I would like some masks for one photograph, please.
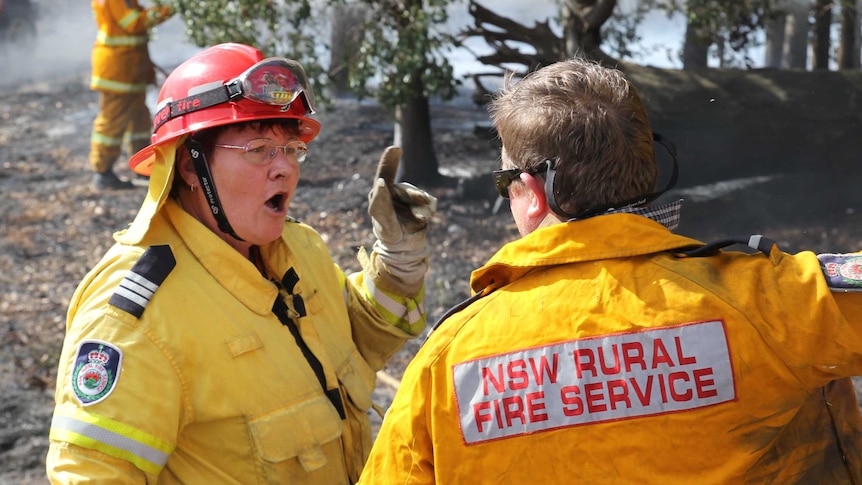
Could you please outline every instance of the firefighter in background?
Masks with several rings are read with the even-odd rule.
[[[155,83],[155,67],[150,59],[148,49],[149,29],[167,20],[173,14],[169,6],[142,8],[136,0],[93,0],[91,5],[98,28],[98,33],[92,52],[92,68],[90,88],[99,92],[99,111],[94,121],[91,137],[89,161],[94,172],[93,185],[98,189],[120,189],[133,187],[131,182],[120,178],[113,172],[113,165],[120,156],[124,143],[129,153],[135,153],[149,144],[152,128],[150,112],[146,104],[146,92],[148,85]]]
[[[764,237],[733,238],[708,244],[673,233],[679,221],[682,199],[649,204],[676,181],[677,167],[673,146],[653,133],[641,97],[621,72],[578,58],[546,66],[508,87],[488,105],[502,144],[500,169],[491,174],[501,197],[509,199],[511,212],[521,238],[506,244],[470,277],[474,296],[442,319],[406,370],[365,467],[360,484],[562,483],[607,484],[862,484],[862,419],[850,377],[862,374],[862,254],[788,254]],[[669,149],[675,167],[666,189],[658,192],[654,141]],[[752,254],[721,249],[733,242],[745,242]]]
[[[370,412],[376,373],[397,350],[425,329],[424,280],[429,265],[425,234],[437,200],[409,183],[394,183],[401,148],[386,149],[368,199],[375,239],[371,253],[358,251],[362,271],[346,275],[333,261],[320,235],[310,227],[286,216],[312,141],[322,128],[313,115],[313,93],[301,65],[285,58],[263,58],[259,50],[242,44],[223,44],[205,49],[173,70],[161,88],[152,144],[130,159],[134,172],[150,176],[148,193],[131,227],[114,235],[116,243],[79,285],[70,303],[64,347],[61,353],[47,464],[48,477],[55,483],[78,483],[89,480],[111,483],[232,483],[351,484],[356,482],[371,446]]]

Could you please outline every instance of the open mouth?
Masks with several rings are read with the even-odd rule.
[[[266,205],[270,208],[276,211],[280,211],[284,209],[284,204],[286,199],[285,194],[281,193],[275,195],[266,201]]]

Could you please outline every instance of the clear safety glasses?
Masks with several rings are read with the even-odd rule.
[[[241,99],[246,99],[262,104],[281,107],[282,112],[290,110],[302,116],[314,113],[314,96],[307,76],[301,65],[297,62],[286,58],[274,57],[259,61],[237,77],[218,87],[197,93],[176,101],[170,101],[159,107],[154,119],[154,131],[171,119],[220,104]],[[299,99],[303,104],[303,110],[297,110],[291,106]]]
[[[280,148],[288,158],[295,157],[300,164],[306,160],[308,151],[308,147],[304,142],[297,140],[292,141],[284,145],[277,145],[273,140],[265,138],[253,139],[243,146],[216,144],[213,146],[228,149],[242,150],[244,159],[249,163],[255,165],[264,165],[270,163],[276,156]]]

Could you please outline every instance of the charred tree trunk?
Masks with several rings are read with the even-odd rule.
[[[445,179],[439,172],[439,166],[433,143],[429,99],[422,95],[422,84],[421,77],[417,74],[411,84],[411,92],[414,93],[409,101],[397,107],[395,115],[395,137],[394,144],[401,146],[403,150],[402,159],[396,177],[397,181],[406,181],[422,187],[433,187],[441,185]]]
[[[616,0],[565,0],[562,8],[563,30],[563,41],[566,57],[581,56],[595,60],[607,65],[615,65],[617,61],[601,50],[601,27],[611,16],[616,5]]]
[[[363,35],[362,26],[364,24],[367,8],[364,4],[352,3],[333,7],[332,16],[331,51],[329,73],[332,79],[331,90],[333,96],[341,96],[349,94],[350,90],[349,86],[350,62],[355,55]]]
[[[838,52],[838,68],[842,70],[851,69],[858,69],[860,66],[859,33],[860,26],[859,19],[859,10],[856,0],[841,0],[841,27],[840,42]]]
[[[404,88],[406,92],[406,101],[395,107],[394,145],[402,146],[402,159],[396,175],[396,181],[405,181],[425,187],[440,186],[449,179],[439,174],[439,164],[434,150],[429,99],[426,92],[423,76],[424,66],[415,67],[408,75],[409,81]],[[423,0],[405,0],[398,7],[403,13],[423,9]],[[399,15],[399,31],[408,30],[409,16]],[[412,35],[427,35],[427,31],[413,32]]]
[[[787,19],[785,37],[786,41],[784,53],[784,67],[803,70],[807,68],[809,37],[809,17],[810,7],[806,1],[802,0],[793,0],[788,7],[789,13]]]
[[[814,30],[813,53],[813,69],[818,70],[828,70],[830,57],[830,33],[832,18],[832,5],[831,0],[817,0],[815,3],[814,19],[815,23]]]
[[[528,27],[506,17],[501,16],[471,0],[469,4],[469,12],[473,18],[474,25],[463,30],[459,36],[462,40],[471,37],[480,37],[494,50],[492,54],[477,57],[478,61],[484,64],[497,67],[504,71],[503,65],[522,65],[525,69],[515,74],[523,75],[540,67],[574,56],[580,56],[599,61],[608,65],[616,65],[618,61],[601,50],[601,27],[610,16],[616,5],[616,0],[565,0],[562,8],[563,30],[562,38],[553,32],[547,20]],[[526,53],[519,48],[527,45],[536,52]]]
[[[683,66],[683,70],[707,69],[708,51],[711,42],[711,33],[704,28],[688,21],[686,25],[685,37],[682,56]]]
[[[785,31],[787,23],[787,15],[781,15],[768,23],[766,31],[766,43],[764,65],[770,68],[782,68],[783,56],[785,41]]]

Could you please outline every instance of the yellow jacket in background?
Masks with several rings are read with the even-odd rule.
[[[171,12],[169,7],[142,8],[136,0],[93,0],[91,4],[98,30],[97,36],[92,52],[92,68],[90,89],[122,93],[145,92],[147,85],[155,82],[155,70],[148,53],[149,29],[170,18]]]
[[[347,278],[333,262],[320,236],[306,225],[287,221],[281,239],[260,248],[269,277],[282,282],[281,287],[263,277],[255,266],[182,209],[171,199],[153,217],[140,244],[116,244],[79,286],[70,305],[65,344],[61,355],[47,472],[54,483],[67,483],[84,476],[111,483],[278,483],[338,484],[355,482],[371,446],[369,412],[376,372],[412,335],[396,327],[376,310],[361,273]],[[294,335],[272,311],[279,294],[302,339],[321,365],[318,378]],[[293,273],[295,288],[286,282]]]
[[[793,256],[773,248],[770,255],[721,252],[711,257],[680,257],[676,249],[703,244],[674,234],[654,221],[633,214],[615,214],[546,227],[508,244],[472,275],[471,286],[480,297],[440,324],[409,365],[395,399],[387,413],[360,484],[567,483],[601,484],[862,483],[862,422],[849,376],[862,375],[862,292],[837,292],[828,286],[817,256],[807,251]]]

